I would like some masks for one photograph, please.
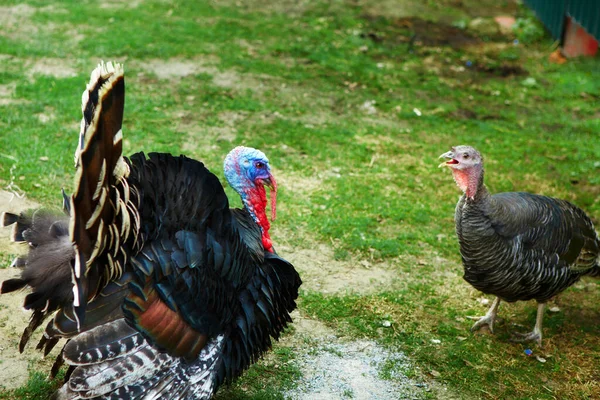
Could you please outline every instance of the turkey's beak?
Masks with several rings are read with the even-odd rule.
[[[439,158],[444,158],[451,159],[442,163],[438,165],[438,168],[440,168],[444,166],[450,166],[454,164],[458,164],[458,161],[454,159],[454,152],[455,151],[451,150],[439,156]]]
[[[271,220],[274,221],[276,217],[276,206],[277,186],[276,181],[273,175],[271,174],[270,173],[269,178],[265,179],[262,180],[263,185],[269,188],[270,189],[271,205]]]

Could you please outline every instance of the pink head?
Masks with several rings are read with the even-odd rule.
[[[453,149],[441,155],[440,158],[450,159],[438,166],[441,167],[446,166],[452,169],[453,177],[457,184],[467,197],[473,199],[477,193],[480,186],[483,182],[483,158],[479,152],[474,148],[470,146],[459,145],[451,148]]]
[[[274,220],[276,216],[276,197],[277,187],[275,179],[270,171],[269,161],[265,154],[256,149],[247,147],[240,146],[233,149],[226,157],[224,163],[224,170],[226,179],[230,185],[240,196],[246,208],[261,228],[262,232],[262,239],[265,250],[273,252],[272,242],[269,235],[270,224],[266,214],[267,200],[265,186],[270,187],[271,201],[271,220]]]

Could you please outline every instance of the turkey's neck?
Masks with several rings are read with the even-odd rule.
[[[266,210],[267,202],[266,191],[263,186],[255,186],[244,193],[242,200],[246,208],[259,226],[260,226],[262,234],[262,243],[265,250],[274,253],[272,242],[269,233],[270,223],[267,217]]]
[[[473,200],[477,197],[482,197],[487,191],[483,183],[484,173],[483,167],[477,168],[472,167],[467,169],[453,169],[452,171],[454,180],[462,191],[464,192],[467,198]]]

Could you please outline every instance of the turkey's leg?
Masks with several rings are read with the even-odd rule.
[[[500,303],[500,298],[496,297],[486,315],[481,317],[473,317],[479,320],[472,326],[471,330],[472,332],[477,330],[481,328],[482,326],[487,325],[489,328],[490,332],[494,333],[494,322],[497,315],[497,311]]]
[[[542,326],[545,308],[545,303],[538,303],[538,307],[537,311],[536,322],[533,331],[529,333],[515,333],[513,334],[519,337],[511,339],[516,342],[536,341],[539,346],[542,347]]]

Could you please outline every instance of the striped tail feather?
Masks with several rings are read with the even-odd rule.
[[[76,322],[79,326],[83,320],[87,302],[95,297],[109,281],[120,277],[131,250],[136,247],[140,223],[136,209],[139,205],[137,193],[133,187],[131,191],[127,182],[129,167],[122,155],[122,124],[125,92],[124,71],[120,64],[102,63],[92,72],[90,81],[82,97],[82,111],[83,115],[79,143],[75,153],[75,161],[77,168],[74,193],[70,198],[66,206],[71,212],[70,236],[75,246],[76,255],[72,270],[75,314]]]

